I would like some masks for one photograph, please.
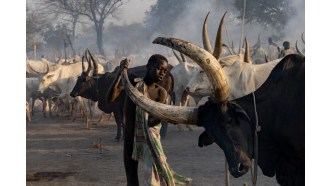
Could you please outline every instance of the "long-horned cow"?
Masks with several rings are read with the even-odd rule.
[[[274,67],[281,59],[277,59],[272,61],[265,64],[251,64],[250,60],[251,62],[249,51],[249,44],[245,38],[245,45],[246,47],[244,57],[242,54],[238,55],[232,55],[224,57],[220,57],[222,49],[218,49],[216,54],[214,51],[213,55],[221,65],[227,80],[230,92],[229,97],[229,101],[249,94],[259,88],[265,81]],[[194,75],[189,77],[190,81],[186,84],[185,91],[188,95],[194,95],[202,93],[206,96],[209,96],[211,92],[211,85],[208,77],[206,73],[204,73],[204,69],[200,69],[199,73],[194,73]],[[203,31],[203,37],[204,49],[211,53],[213,51],[210,49],[208,38],[207,31]],[[224,15],[219,26],[217,37],[219,41],[218,46],[222,46],[222,26],[225,15]],[[208,93],[208,95],[204,94]]]
[[[231,101],[229,99],[230,91],[229,86],[231,82],[227,81],[226,73],[213,55],[201,48],[195,45],[182,40],[171,38],[156,38],[153,43],[164,45],[183,53],[195,61],[205,72],[210,80],[212,87],[212,93],[209,101],[199,107],[182,107],[166,105],[155,102],[141,95],[129,82],[125,69],[122,74],[122,77],[125,88],[132,101],[151,114],[155,117],[173,122],[191,124],[204,127],[205,131],[201,135],[199,139],[199,146],[209,145],[214,142],[223,150],[228,161],[230,173],[235,177],[239,177],[247,173],[252,163],[252,159],[255,159],[262,170],[264,175],[271,177],[275,175],[277,180],[280,185],[296,186],[305,184],[305,58],[299,55],[292,54],[285,57],[273,68],[266,81],[255,92]]]

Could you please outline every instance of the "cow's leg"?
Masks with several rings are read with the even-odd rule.
[[[164,139],[166,135],[167,131],[168,123],[167,121],[163,121],[161,122],[162,126],[160,131],[161,139]]]
[[[43,117],[46,118],[46,111],[47,103],[47,99],[44,98],[43,101]]]
[[[121,112],[117,110],[115,112],[114,110],[114,115],[117,126],[117,134],[115,140],[117,142],[119,142],[121,138],[121,128],[123,124],[122,125],[123,120],[122,119],[123,115],[122,112]]]
[[[183,124],[177,124],[177,127],[180,132],[185,130],[183,128],[182,125]]]
[[[133,102],[128,98],[126,98],[125,103],[125,113],[124,124],[125,122],[124,133],[125,137],[124,142],[124,162],[127,181],[127,185],[130,186],[135,186],[139,185],[138,174],[138,161],[136,161],[132,159],[133,147],[134,140],[135,124],[135,110],[136,108]]]
[[[50,99],[48,98],[46,99],[45,99],[48,103],[49,112],[48,110],[49,114],[50,118],[52,115],[52,103]]]
[[[101,112],[100,117],[99,115],[98,123],[101,123],[103,121],[104,113],[105,112]]]
[[[76,118],[75,117],[74,110],[75,112],[74,104],[76,103],[72,102],[70,105],[70,111],[72,119],[72,122],[74,122]]]
[[[34,108],[35,100],[37,100],[33,97],[32,96],[31,109],[31,113],[33,117],[34,115]]]
[[[133,147],[133,139],[127,139],[127,135],[125,138],[124,145],[124,162],[126,175],[127,181],[127,186],[137,186],[139,185],[138,176],[138,161],[136,161],[132,159]]]
[[[93,102],[90,100],[88,100],[88,104],[90,113],[90,115],[92,118],[94,113],[93,112]]]
[[[28,102],[26,102],[26,124],[29,125],[31,121],[31,118],[29,106]]]
[[[88,129],[89,122],[89,118],[88,111],[86,107],[85,101],[84,99],[80,99],[82,100],[78,102],[81,109],[82,117],[86,118],[85,119],[85,121]]]

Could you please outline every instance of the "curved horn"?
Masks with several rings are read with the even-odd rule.
[[[182,61],[185,62],[186,62],[186,58],[185,58],[184,54],[180,53]]]
[[[130,98],[135,104],[139,106],[144,110],[152,115],[157,118],[169,121],[170,122],[178,123],[193,124],[197,124],[197,114],[198,108],[196,107],[184,107],[168,105],[153,101],[142,94],[135,88],[133,86],[130,82],[128,78],[127,71],[126,67],[122,72],[121,76],[126,92]]]
[[[87,53],[88,48],[85,52],[86,60],[87,58],[88,65],[87,72],[86,70],[87,75],[89,75],[92,69],[90,68],[92,68],[91,65],[92,67],[91,61],[91,57],[89,56],[88,58],[88,51]]]
[[[261,46],[260,34],[261,35],[259,32],[257,42],[253,47],[254,48],[260,48]]]
[[[94,69],[93,70],[93,74],[97,74],[98,72],[98,66],[99,62],[97,58],[88,50],[88,52],[91,57],[93,63]]]
[[[203,43],[204,49],[208,51],[209,53],[213,53],[213,51],[210,43],[207,27],[207,20],[210,12],[209,11],[204,21],[203,28],[203,33],[202,37],[203,39]]]
[[[305,44],[304,35],[304,31],[301,36],[301,38],[304,44]]]
[[[215,43],[214,51],[213,52],[213,56],[219,61],[222,50],[222,28],[225,16],[227,12],[228,11],[226,11],[223,16],[219,25],[216,38]]]
[[[229,55],[233,55],[233,54],[228,45],[224,44],[222,44],[224,48],[225,46],[227,48],[229,53],[231,54]]]
[[[298,49],[297,41],[296,40],[295,46],[298,54],[302,56],[306,56]]]
[[[179,57],[172,48],[172,51],[174,54],[176,58],[179,62],[180,64],[182,61]]]
[[[43,73],[39,72],[32,68],[33,67],[29,64],[28,64],[31,70],[35,72],[37,74],[44,75],[48,73],[49,71],[49,66],[47,62],[45,62],[47,67],[47,68],[46,72]]]
[[[63,51],[61,54],[61,56],[56,62],[58,65],[59,63],[62,59],[63,55]]]
[[[227,101],[229,96],[229,87],[227,82],[225,73],[219,63],[217,59],[214,58],[214,56],[202,48],[198,46],[188,42],[179,39],[173,38],[168,38],[158,37],[152,42],[155,44],[160,44],[172,48],[181,52],[193,60],[204,70],[208,77],[211,83],[212,87],[212,94],[211,98],[212,102],[218,103],[222,103]]]
[[[234,42],[232,41],[231,45],[232,49],[232,52],[236,54],[237,55],[238,55],[238,51],[237,54],[234,49]]]
[[[267,55],[265,53],[265,61],[266,63],[269,62],[269,59]]]
[[[249,43],[245,37],[246,49],[245,47],[244,61],[248,63],[253,63],[251,61],[249,47]]]
[[[82,55],[82,73],[86,72],[85,71],[84,63],[85,55]]]

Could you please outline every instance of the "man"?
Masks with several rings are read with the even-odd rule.
[[[138,160],[143,160],[145,169],[145,185],[164,185],[173,186],[177,184],[180,185],[185,185],[191,183],[191,178],[186,178],[174,172],[167,163],[160,141],[160,136],[161,120],[150,115],[137,106],[126,96],[124,115],[124,119],[125,129],[124,133],[125,137],[124,146],[124,161],[127,179],[127,185],[139,185],[137,170],[138,170]],[[162,103],[166,103],[167,93],[164,88],[157,84],[159,82],[164,78],[168,69],[168,61],[163,55],[155,54],[150,57],[146,66],[147,70],[145,77],[142,79],[138,78],[130,79],[131,83],[143,94],[155,101]],[[129,61],[126,59],[120,62],[120,69],[109,91],[109,100],[112,101],[116,99],[119,94],[124,88],[119,83],[121,71],[125,68],[128,68]]]
[[[284,41],[283,44],[283,48],[280,53],[279,55],[279,59],[280,58],[284,57],[289,54],[293,54],[296,52],[291,48],[290,47],[290,42],[286,41]]]
[[[269,45],[276,47],[277,47],[279,46],[275,43],[273,41],[271,37],[269,37],[268,40]]]

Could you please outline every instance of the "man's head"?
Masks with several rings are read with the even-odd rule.
[[[147,78],[153,82],[158,82],[162,80],[165,76],[168,70],[168,63],[167,59],[163,56],[159,54],[155,54],[150,57],[146,66],[147,67],[147,71],[146,78]]]
[[[284,41],[283,44],[284,49],[289,49],[290,47],[290,42],[286,41]]]
[[[271,44],[273,42],[271,37],[269,37],[268,40],[269,44]]]

